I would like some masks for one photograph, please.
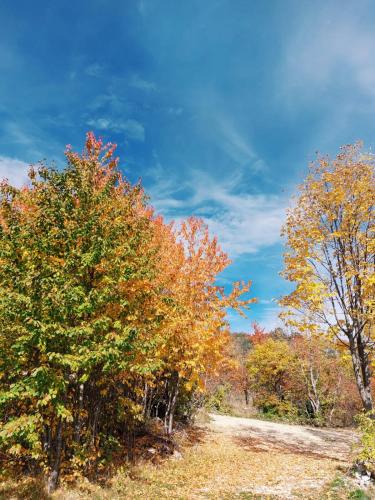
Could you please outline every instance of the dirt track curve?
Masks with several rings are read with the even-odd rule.
[[[354,443],[356,442],[356,436],[353,431],[344,429],[325,429],[265,421],[253,419],[210,414],[211,421],[208,425],[211,430],[218,433],[223,433],[232,436],[245,444],[247,440],[249,445],[252,449],[269,450],[273,449],[283,451],[288,451],[295,454],[300,453],[305,455],[335,459],[340,461],[344,461],[348,460]]]

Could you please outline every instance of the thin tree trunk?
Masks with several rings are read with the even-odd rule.
[[[92,448],[94,448],[97,434],[97,427],[98,425],[100,412],[99,403],[98,403],[94,410],[94,414],[92,426],[91,445]]]
[[[144,391],[142,402],[142,407],[143,407],[142,411],[143,417],[146,417],[147,415],[147,409],[148,395],[149,391],[147,382],[146,384],[145,382]]]
[[[61,459],[63,443],[63,435],[62,437],[63,429],[63,425],[62,420],[60,417],[57,429],[56,442],[56,450],[53,464],[48,480],[48,493],[51,494],[57,487],[59,479],[60,471]]]
[[[148,395],[146,405],[146,412],[145,414],[146,418],[150,418],[151,417],[154,394],[154,391],[152,387],[151,387],[148,392]]]
[[[318,392],[317,387],[319,376],[315,376],[314,371],[312,366],[311,365],[309,372],[311,387],[312,391],[313,392],[309,391],[309,397],[310,401],[313,411],[314,417],[317,417],[319,415],[321,406]]]
[[[131,423],[127,426],[126,430],[127,446],[127,456],[129,461],[132,462],[134,461],[134,457],[135,437],[135,431],[134,427],[132,423]]]
[[[44,425],[43,438],[43,449],[46,454],[47,454],[48,458],[49,462],[50,461],[50,457],[51,439],[51,435],[50,426],[48,425]]]
[[[178,386],[176,386],[173,392],[174,392],[172,397],[168,420],[167,433],[170,435],[172,433],[173,427],[173,422],[175,409],[177,400],[178,392]]]
[[[79,444],[80,442],[80,437],[82,421],[82,417],[81,416],[83,407],[84,389],[84,384],[80,384],[79,387],[78,405],[78,409],[76,418],[75,427],[74,438],[76,443]]]
[[[164,423],[167,434],[171,434],[173,429],[173,423],[174,415],[177,399],[179,387],[179,378],[177,373],[170,382],[170,390],[168,396],[168,403]]]
[[[244,390],[245,401],[245,405],[248,406],[249,402],[249,397],[248,390],[246,387]]]

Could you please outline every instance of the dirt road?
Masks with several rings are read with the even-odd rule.
[[[217,465],[205,487],[190,498],[290,499],[297,498],[311,499],[352,498],[348,492],[356,485],[342,486],[352,459],[351,455],[356,436],[353,431],[342,429],[321,429],[305,426],[285,424],[246,418],[216,415],[211,414],[209,423],[205,425],[211,437],[208,443],[208,451]],[[337,490],[328,486],[336,482],[340,485]]]
[[[329,458],[344,462],[348,460],[353,446],[357,438],[353,431],[340,429],[325,429],[265,421],[253,419],[210,414],[211,421],[207,426],[214,432],[233,436],[241,440],[254,450],[271,450],[288,451],[292,453],[314,457]]]

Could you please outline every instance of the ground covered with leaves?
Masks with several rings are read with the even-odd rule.
[[[17,480],[9,479],[0,484],[0,498],[49,498],[57,500],[100,499],[248,499],[284,499],[291,498],[324,499],[375,498],[375,490],[371,488],[363,489],[348,474],[350,463],[350,455],[344,447],[351,433],[344,433],[340,443],[340,435],[336,441],[327,442],[326,448],[318,446],[317,438],[313,433],[311,441],[297,446],[291,441],[281,439],[283,431],[287,437],[291,426],[276,424],[276,432],[262,432],[249,420],[248,429],[240,426],[242,419],[227,417],[229,423],[226,428],[223,421],[213,421],[205,426],[177,433],[175,442],[158,437],[144,438],[138,443],[138,465],[119,467],[111,477],[101,483],[83,480],[74,485],[65,484],[51,497],[45,496],[39,481],[25,478]],[[297,435],[305,433],[306,428],[295,426]],[[340,452],[336,457],[335,450],[337,446]]]

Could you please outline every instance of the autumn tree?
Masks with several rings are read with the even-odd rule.
[[[231,333],[228,338],[228,341],[223,354],[222,360],[214,373],[208,373],[206,379],[206,396],[208,408],[212,407],[217,410],[221,410],[234,404],[238,403],[243,404],[247,407],[250,403],[249,380],[247,365],[247,359],[251,346],[250,335],[246,333]]]
[[[267,333],[265,329],[260,326],[257,322],[253,322],[253,329],[250,335],[250,340],[252,345],[254,346],[258,344],[262,343],[269,339],[270,337],[269,333]]]
[[[255,404],[262,412],[297,418],[308,421],[312,421],[316,424],[336,424],[343,425],[353,423],[353,416],[358,412],[359,404],[359,397],[355,387],[354,376],[347,359],[342,353],[339,345],[333,345],[331,341],[324,337],[308,337],[304,335],[296,335],[288,338],[276,339],[270,337],[255,345],[248,358],[248,369],[250,385],[254,398]]]
[[[89,133],[83,156],[67,150],[67,167],[63,172],[41,165],[30,171],[31,186],[18,190],[5,183],[1,187],[0,272],[1,301],[0,306],[0,373],[1,396],[0,417],[2,421],[1,442],[9,444],[9,450],[15,457],[30,453],[32,458],[40,458],[50,473],[49,482],[51,491],[56,487],[63,455],[69,455],[74,447],[95,446],[113,379],[133,364],[139,337],[148,329],[147,323],[137,324],[133,316],[140,312],[148,299],[147,290],[141,283],[152,276],[152,259],[147,249],[147,242],[150,238],[150,221],[145,210],[145,199],[141,188],[123,180],[117,168],[111,144],[105,147]]]
[[[286,321],[298,331],[321,334],[337,338],[346,348],[351,357],[356,381],[364,409],[370,410],[374,407],[371,392],[371,366],[374,341],[374,305],[375,265],[374,204],[375,196],[374,155],[363,153],[361,143],[343,147],[336,158],[320,157],[311,165],[309,174],[302,186],[294,207],[289,210],[283,234],[286,238],[285,268],[284,275],[289,281],[296,283],[295,290],[283,299],[282,303],[288,310],[283,314]]]
[[[248,371],[251,391],[254,395],[254,403],[266,413],[273,413],[281,415],[287,414],[292,411],[292,405],[288,387],[294,373],[297,369],[297,358],[287,342],[269,338],[256,344],[249,354],[248,359]]]
[[[8,463],[17,463],[34,470],[47,472],[50,492],[56,488],[61,471],[95,472],[109,450],[130,449],[136,430],[152,415],[163,418],[167,432],[172,432],[174,415],[202,384],[203,376],[219,363],[228,337],[228,326],[225,316],[226,307],[241,309],[250,302],[240,298],[250,285],[236,284],[228,295],[215,283],[217,275],[230,263],[228,258],[202,221],[192,218],[178,225],[168,224],[155,214],[140,184],[131,185],[122,175],[114,155],[115,146],[103,143],[89,132],[82,154],[66,149],[66,168],[60,170],[41,163],[30,171],[28,185],[20,190],[3,181],[0,191],[0,448]]]
[[[221,249],[216,238],[210,238],[207,225],[200,220],[192,217],[181,223],[179,227],[163,224],[161,217],[155,221],[158,228],[156,235],[159,247],[158,260],[159,273],[157,278],[160,299],[164,299],[162,307],[163,311],[162,340],[159,350],[160,359],[163,360],[163,369],[160,375],[157,391],[149,387],[149,405],[155,397],[159,408],[164,408],[164,419],[166,430],[171,433],[174,412],[180,395],[184,400],[197,387],[203,387],[203,381],[222,361],[225,348],[229,339],[229,331],[225,310],[230,307],[240,311],[248,306],[255,299],[241,299],[242,295],[249,290],[250,284],[235,284],[231,293],[225,294],[223,288],[216,285],[216,277],[230,262],[229,258]]]
[[[324,336],[317,336],[295,335],[290,342],[291,348],[298,358],[298,369],[295,379],[291,381],[291,391],[295,393],[295,398],[300,408],[307,418],[314,419],[316,423],[348,425],[353,423],[353,419],[360,409],[360,400],[356,386],[353,372],[351,368],[350,361],[338,341],[334,342]]]

